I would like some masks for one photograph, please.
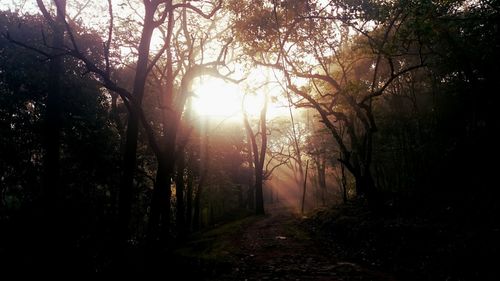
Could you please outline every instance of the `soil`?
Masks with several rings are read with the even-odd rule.
[[[226,272],[214,277],[208,280],[338,280],[396,280],[391,276],[382,272],[340,259],[321,245],[306,232],[301,225],[303,217],[295,213],[289,208],[280,204],[274,204],[266,207],[267,215],[253,221],[232,236],[228,249],[227,258],[228,263]]]

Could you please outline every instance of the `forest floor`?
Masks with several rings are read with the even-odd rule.
[[[191,271],[191,277],[197,280],[358,280],[396,280],[388,274],[348,261],[341,259],[317,240],[313,238],[311,233],[304,228],[304,218],[280,203],[266,206],[266,216],[257,217],[253,216],[239,221],[220,226],[193,238],[188,244],[177,252],[190,264],[189,268],[196,268],[202,272]]]
[[[430,206],[427,212],[419,211],[408,202],[391,204],[376,211],[356,202],[346,204],[317,210],[304,217],[281,204],[266,205],[266,216],[252,216],[219,225],[195,235],[185,244],[179,247],[174,254],[175,265],[188,280],[390,280],[418,281],[423,280],[500,280],[500,272],[496,270],[500,249],[498,235],[500,228],[498,213],[482,211],[477,208],[457,205],[439,204],[441,208]]]

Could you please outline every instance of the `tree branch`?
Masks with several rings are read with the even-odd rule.
[[[177,8],[184,8],[189,9],[195,12],[206,19],[211,19],[212,16],[221,8],[222,4],[222,0],[219,0],[217,4],[212,10],[210,13],[206,14],[200,9],[199,8],[194,6],[189,3],[182,3],[176,4],[172,6],[172,10],[176,9]]]
[[[52,28],[56,23],[54,19],[50,14],[46,8],[45,5],[42,0],[36,0],[38,6],[44,17],[49,23],[50,26],[51,24]]]
[[[362,104],[371,99],[378,96],[382,95],[387,87],[397,78],[402,75],[406,73],[425,66],[427,65],[423,63],[420,63],[420,64],[409,67],[391,75],[391,77],[386,81],[382,87],[363,98],[361,102],[357,104]]]

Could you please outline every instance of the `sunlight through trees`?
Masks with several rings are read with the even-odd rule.
[[[498,1],[433,1],[219,0],[53,0],[19,1],[0,0],[0,224],[2,231],[0,253],[15,253],[16,259],[4,262],[14,268],[34,267],[47,270],[52,262],[71,271],[104,272],[159,272],[165,265],[182,268],[195,264],[208,273],[211,263],[200,259],[193,263],[178,247],[225,223],[257,215],[264,226],[276,218],[268,210],[290,210],[311,218],[312,232],[331,224],[330,214],[340,223],[338,237],[350,226],[355,234],[379,219],[389,233],[409,219],[411,226],[439,224],[443,233],[455,227],[468,235],[453,238],[449,251],[433,252],[426,257],[465,257],[469,251],[484,259],[479,250],[461,246],[469,235],[483,242],[481,229],[495,229],[498,191],[493,185],[498,153],[495,133],[498,129],[496,83],[499,72]],[[443,258],[457,263],[438,270],[425,261],[418,263],[444,279],[478,277],[470,272],[450,272],[462,261]],[[354,218],[325,210],[338,207],[367,223],[357,226],[347,225]],[[357,238],[392,249],[375,226],[373,239]],[[396,275],[409,267],[396,265],[391,269]],[[392,259],[396,249],[380,260]],[[464,217],[465,228],[456,225]]]

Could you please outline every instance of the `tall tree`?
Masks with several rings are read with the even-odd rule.
[[[63,57],[65,28],[66,6],[66,0],[54,0],[56,7],[56,15],[52,16],[47,10],[41,0],[37,0],[37,3],[50,26],[52,30],[52,36],[51,52],[49,70],[49,86],[48,90],[45,122],[44,145],[46,152],[44,158],[44,168],[43,199],[50,210],[60,204],[62,200],[60,186],[60,143],[62,120],[62,106],[61,102],[62,88],[61,83],[64,73]]]

